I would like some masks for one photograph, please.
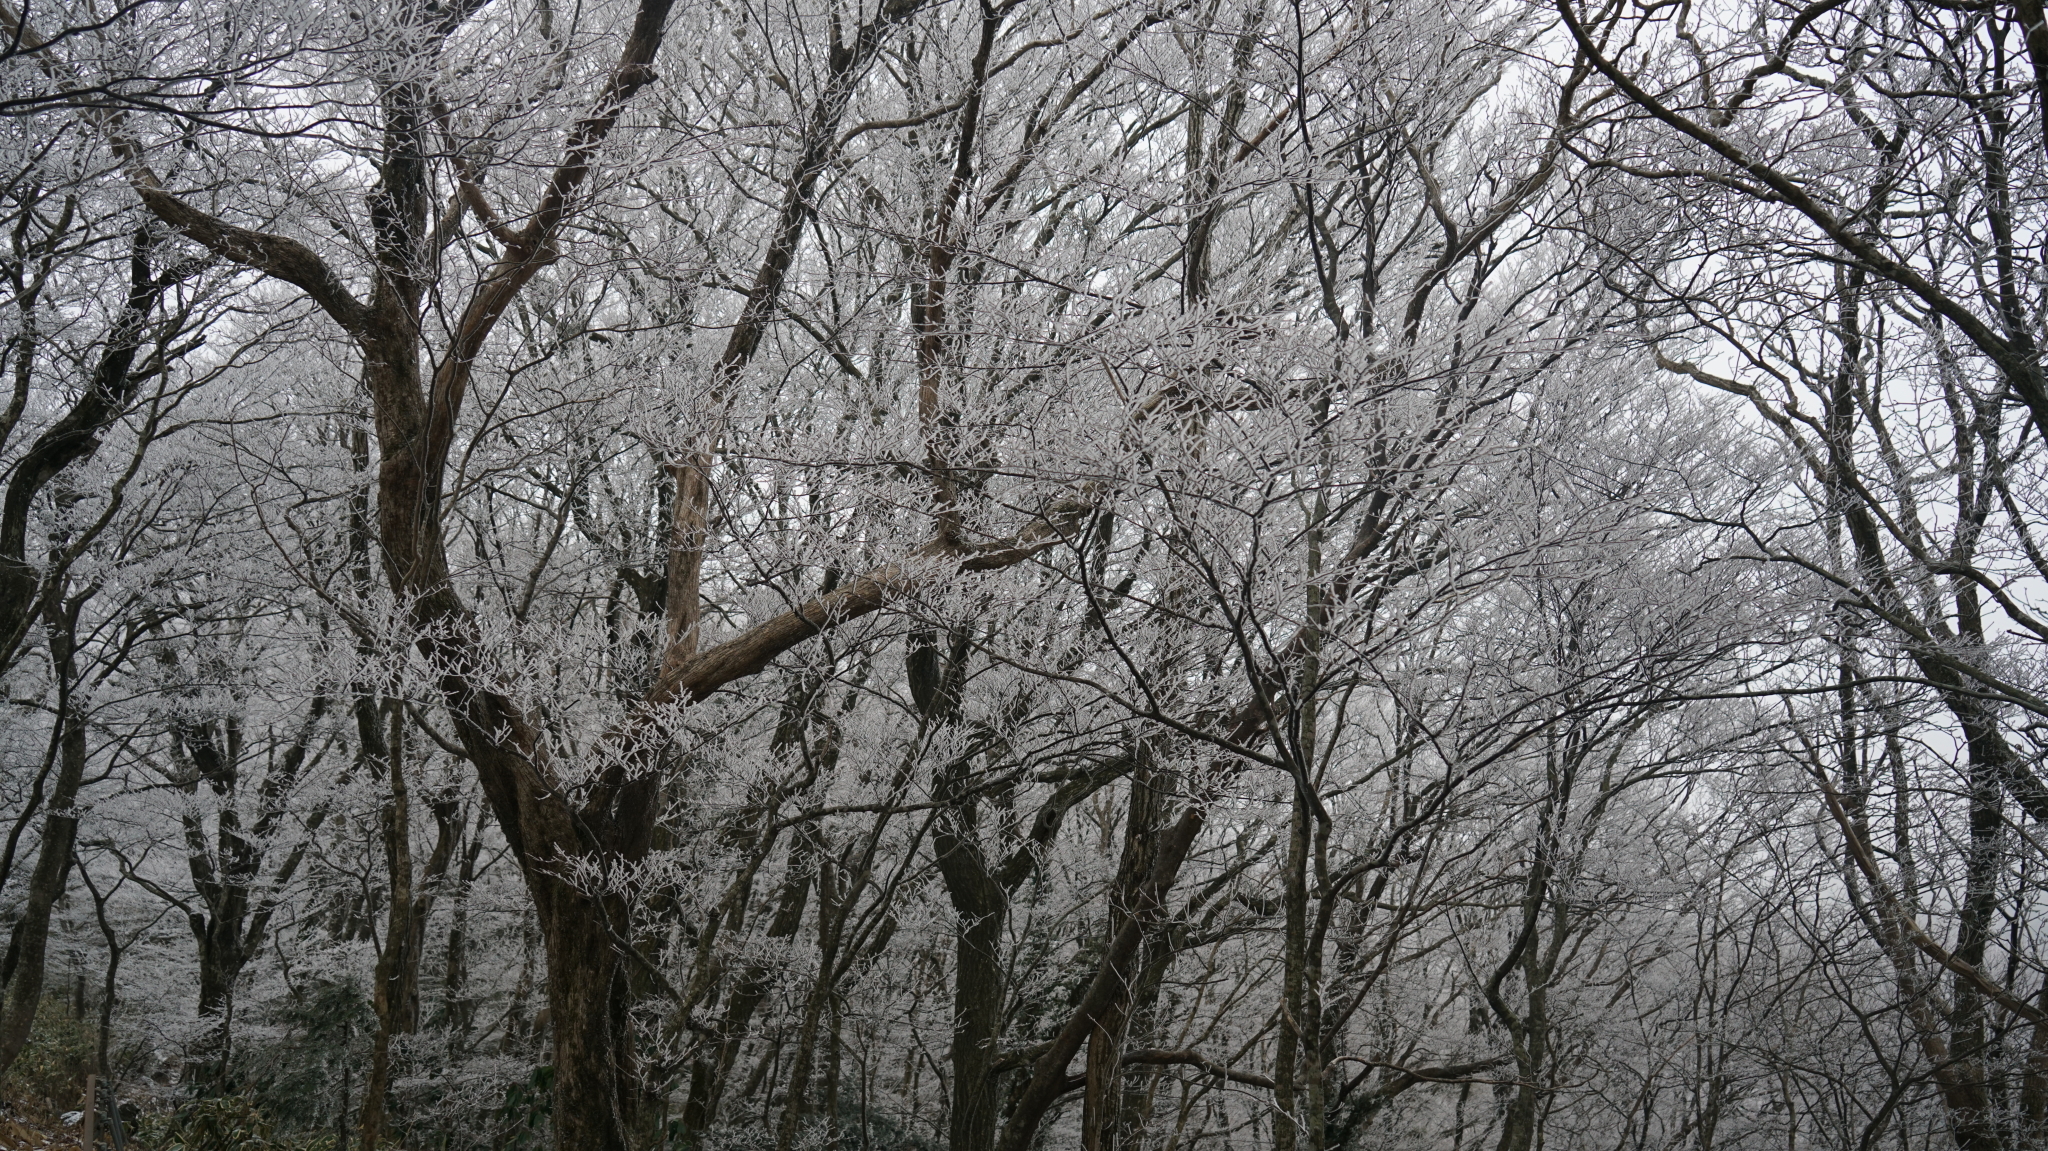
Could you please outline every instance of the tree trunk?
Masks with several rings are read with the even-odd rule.
[[[26,903],[12,930],[7,954],[6,1003],[0,1018],[0,1076],[15,1063],[28,1040],[42,995],[50,921],[54,905],[64,892],[77,834],[77,800],[87,761],[87,731],[76,694],[77,678],[74,628],[78,603],[51,597],[44,610],[53,667],[58,679],[59,764],[35,868],[32,873]]]
[[[1303,796],[1296,794],[1292,806],[1284,881],[1283,965],[1279,1039],[1275,1062],[1275,1123],[1273,1145],[1276,1151],[1294,1151],[1303,1125],[1298,1104],[1299,1089],[1296,1079],[1299,1057],[1309,1037],[1303,1029],[1308,900],[1306,872],[1309,840],[1308,813]],[[1322,1151],[1312,1142],[1309,1151]]]
[[[1542,1004],[1531,957],[1537,949],[1536,938],[1542,911],[1546,902],[1553,858],[1552,811],[1548,800],[1538,830],[1533,860],[1520,907],[1520,925],[1516,938],[1485,988],[1486,999],[1510,1036],[1517,1080],[1503,1117],[1497,1151],[1529,1151],[1534,1136],[1537,1101],[1537,1081],[1544,1067],[1544,1026],[1540,1017]],[[1528,999],[1526,1014],[1509,1007],[1502,989],[1508,977],[1520,970]]]
[[[149,332],[149,318],[166,287],[181,275],[172,273],[160,278],[151,271],[149,257],[153,242],[148,229],[138,229],[130,252],[130,282],[127,298],[114,319],[86,390],[10,467],[11,475],[0,501],[0,672],[11,667],[33,625],[39,605],[48,619],[50,604],[38,604],[39,596],[61,597],[63,570],[38,571],[27,559],[28,520],[36,499],[67,466],[91,457],[100,446],[100,434],[129,408],[143,377],[132,372],[136,356]],[[24,346],[16,354],[31,357],[33,349]],[[32,299],[16,303],[32,307]]]
[[[845,909],[837,891],[836,872],[821,843],[814,843],[813,850],[819,855],[819,908],[818,921],[819,949],[815,979],[806,999],[790,1070],[783,1117],[777,1135],[777,1151],[791,1151],[810,1105],[810,1082],[820,1030],[833,995],[839,970],[838,957],[843,930]],[[802,829],[814,840],[818,835],[815,823]]]
[[[1083,1106],[1082,1133],[1084,1151],[1112,1151],[1121,1140],[1121,1121],[1126,1109],[1122,1088],[1124,1079],[1122,1056],[1134,1002],[1127,1000],[1109,1010],[1088,1039]],[[1129,788],[1125,837],[1117,873],[1112,885],[1107,934],[1113,940],[1133,913],[1138,887],[1150,871],[1161,806],[1150,770],[1142,765],[1132,776]],[[1140,748],[1141,765],[1146,753]]]
[[[1032,1065],[1031,1078],[1018,1097],[997,1144],[998,1151],[1027,1151],[1046,1113],[1065,1090],[1068,1065],[1103,1018],[1127,997],[1136,958],[1145,934],[1163,918],[1167,898],[1186,858],[1206,822],[1206,808],[1193,802],[1160,838],[1153,866],[1134,901],[1134,913],[1111,942],[1079,1004],[1046,1051]]]
[[[447,1006],[449,1028],[459,1040],[466,1040],[473,1024],[475,1001],[467,996],[468,950],[468,902],[471,889],[477,877],[477,865],[483,846],[483,819],[479,818],[464,847],[454,889],[443,979],[444,1000]]]
[[[1000,947],[1007,924],[1008,896],[986,869],[974,844],[947,827],[934,834],[939,866],[948,894],[961,925],[955,937],[955,980],[950,1058],[953,1085],[949,1126],[951,1151],[988,1151],[995,1143],[1000,1101],[994,1068],[1005,989]]]
[[[613,923],[624,919],[624,900],[592,896],[557,880],[534,886],[547,963],[547,989],[555,1073],[553,1122],[556,1147],[597,1151],[630,1151],[650,1100],[637,1078],[628,1009],[627,980],[620,948],[609,941]]]
[[[192,1084],[205,1093],[224,1088],[230,1073],[234,992],[247,959],[242,949],[241,916],[216,913],[192,916],[192,927],[198,944],[200,965],[199,1016],[209,1022],[214,1036],[202,1056],[187,1069]]]
[[[389,795],[381,819],[389,884],[386,930],[374,977],[373,1006],[379,1023],[373,1040],[372,1061],[361,1108],[359,1145],[367,1151],[375,1151],[383,1139],[390,1077],[391,1046],[395,1037],[417,1031],[419,1012],[419,974],[426,922],[432,906],[435,884],[444,874],[460,829],[452,804],[444,801],[433,806],[439,834],[426,866],[415,882],[412,859],[409,792],[405,777],[403,714],[396,701],[385,701],[391,728],[385,760],[388,769]]]
[[[2004,824],[1998,771],[1979,747],[1972,745],[1970,757],[1970,813],[1964,895],[1959,916],[1956,958],[1982,971],[1988,943],[1997,913],[1997,881],[2003,864],[2001,834]],[[1987,1043],[1984,997],[1971,982],[1958,976],[1954,981],[1949,1043],[1955,1081],[1945,1096],[1951,1104],[1951,1132],[1960,1151],[1993,1151],[2004,1146],[1987,1081]]]

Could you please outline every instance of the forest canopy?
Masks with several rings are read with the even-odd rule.
[[[1199,1151],[2048,1148],[2048,302],[2048,26],[2040,0],[701,0],[0,0],[0,918],[0,1142],[182,1149]]]

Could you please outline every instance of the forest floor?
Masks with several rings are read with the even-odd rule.
[[[30,1116],[18,1114],[0,1115],[0,1151],[42,1151],[46,1149],[81,1149],[80,1133],[77,1128],[64,1126],[59,1116]]]

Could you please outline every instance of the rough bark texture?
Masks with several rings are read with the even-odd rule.
[[[953,1074],[952,1110],[949,1119],[950,1147],[958,1151],[986,1151],[995,1144],[1000,1100],[994,1068],[1005,990],[1001,946],[1007,924],[1008,896],[981,861],[978,849],[968,838],[949,828],[935,835],[935,846],[945,887],[961,926],[955,937],[955,977],[950,1061]]]

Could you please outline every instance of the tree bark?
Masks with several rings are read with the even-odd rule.
[[[381,1146],[387,1124],[386,1110],[391,1074],[391,1046],[396,1037],[413,1033],[418,1029],[420,968],[427,921],[460,835],[459,811],[446,799],[430,804],[438,828],[434,845],[420,873],[415,877],[411,846],[411,803],[406,777],[403,713],[396,701],[386,701],[391,729],[386,752],[389,792],[381,819],[389,884],[386,928],[375,971],[372,1004],[378,1021],[359,1119],[359,1145],[367,1151]]]
[[[1180,869],[1206,822],[1206,806],[1192,802],[1161,838],[1151,871],[1139,889],[1134,913],[1111,942],[1078,1006],[1044,1053],[1032,1065],[1031,1078],[1018,1097],[997,1145],[997,1151],[1027,1151],[1046,1113],[1066,1088],[1067,1066],[1099,1024],[1126,997],[1137,953],[1145,934],[1163,918],[1167,899]]]
[[[78,696],[75,629],[80,601],[49,597],[43,609],[52,663],[58,682],[56,722],[60,724],[58,770],[25,905],[13,928],[7,953],[5,1014],[0,1014],[0,1077],[17,1061],[31,1033],[42,994],[51,915],[56,902],[63,895],[76,840],[78,820],[76,805],[86,766],[88,749],[85,720]]]
[[[1113,1151],[1121,1140],[1120,1122],[1126,1110],[1123,1089],[1123,1052],[1134,1003],[1129,999],[1109,1009],[1088,1039],[1081,1134],[1085,1151]],[[1151,870],[1154,845],[1163,804],[1148,767],[1144,765],[1145,751],[1140,747],[1140,766],[1130,779],[1124,842],[1111,892],[1107,934],[1113,940],[1134,913],[1138,889]]]
[[[36,499],[66,467],[91,457],[100,446],[100,434],[123,415],[134,398],[142,378],[133,372],[134,360],[149,331],[149,320],[165,288],[191,272],[182,266],[157,277],[149,263],[152,241],[146,228],[137,230],[130,254],[128,295],[116,315],[86,388],[66,412],[47,428],[14,464],[0,503],[0,671],[11,667],[37,615],[40,598],[58,591],[50,577],[63,575],[62,570],[40,571],[28,561],[26,550],[30,511]],[[75,539],[66,550],[75,552]],[[32,355],[32,348],[18,354]]]
[[[994,1065],[1006,988],[1000,950],[1007,925],[1008,895],[985,867],[976,844],[943,821],[933,834],[939,868],[960,926],[955,935],[955,970],[950,1064],[953,1077],[952,1105],[948,1122],[951,1151],[989,1151],[996,1137],[1000,1102]]]

